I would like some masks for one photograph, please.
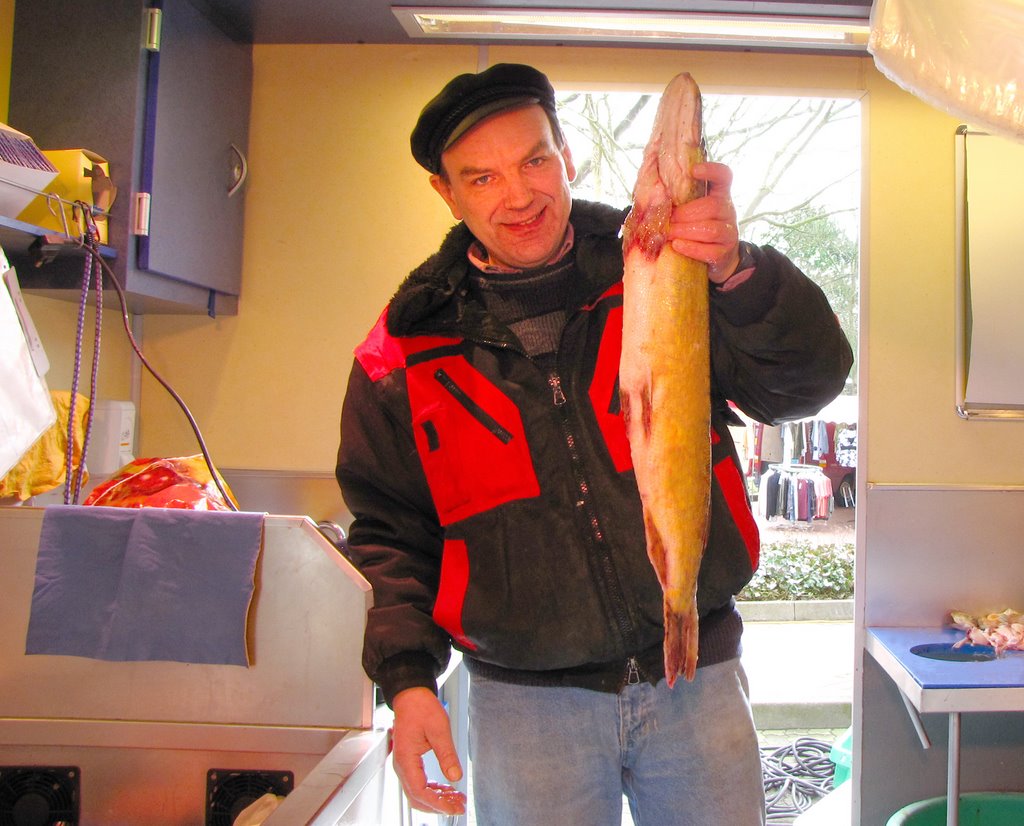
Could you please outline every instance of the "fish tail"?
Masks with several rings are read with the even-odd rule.
[[[688,681],[692,681],[695,675],[698,655],[698,619],[695,606],[680,612],[673,610],[666,600],[664,615],[665,638],[664,643],[664,654],[666,678],[670,688],[674,686],[677,678],[680,674]]]

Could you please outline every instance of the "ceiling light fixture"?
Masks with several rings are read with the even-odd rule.
[[[556,10],[393,6],[392,10],[410,37],[423,38],[600,42],[611,43],[688,44],[714,46],[828,50],[865,52],[870,27],[865,19],[733,14],[607,11],[560,9]]]

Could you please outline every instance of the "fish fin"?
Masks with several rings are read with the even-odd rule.
[[[646,546],[649,560],[653,567],[660,584],[663,589],[667,587],[668,571],[668,563],[666,550],[654,520],[646,509],[643,514]]]
[[[674,612],[666,602],[664,621],[665,630],[664,651],[666,679],[670,688],[674,686],[677,678],[680,674],[688,681],[692,681],[695,675],[698,653],[698,619],[695,607],[683,612]]]

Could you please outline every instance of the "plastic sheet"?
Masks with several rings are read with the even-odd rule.
[[[973,0],[969,2],[922,2],[918,0],[875,0],[871,15],[871,31],[868,48],[878,69],[893,82],[933,106],[963,119],[971,125],[1017,140],[1024,140],[1024,88],[1019,88],[1024,77],[1024,0]]]
[[[70,391],[49,391],[57,419],[56,423],[46,430],[13,468],[0,481],[0,500],[7,499],[22,501],[51,490],[65,483],[67,475],[66,460],[67,451],[68,419],[70,412]],[[88,399],[79,393],[76,401],[75,414],[72,477],[78,472],[84,440],[86,416],[89,408]],[[83,476],[83,481],[87,481],[89,477],[87,471]]]
[[[30,335],[26,326],[27,312],[23,318],[19,313],[16,295],[20,294],[14,272],[8,269],[6,258],[0,248],[0,360],[0,475],[7,473],[42,434],[55,423],[56,416],[44,376],[45,367],[41,369],[33,357],[33,339],[38,340],[34,332]]]
[[[89,506],[103,506],[132,508],[153,507],[225,511],[233,509],[222,496],[201,454],[187,457],[137,459],[124,467],[109,480],[97,486],[83,504]],[[221,477],[221,483],[235,505],[234,498]]]

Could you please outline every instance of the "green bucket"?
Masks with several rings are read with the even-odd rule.
[[[1020,826],[1024,821],[1024,793],[1006,792],[971,792],[961,794],[959,801],[959,826]],[[947,826],[947,798],[942,796],[910,804],[891,816],[885,826]]]
[[[850,727],[837,738],[830,751],[830,760],[835,765],[833,781],[833,789],[837,788],[850,779],[852,766],[852,727]]]

